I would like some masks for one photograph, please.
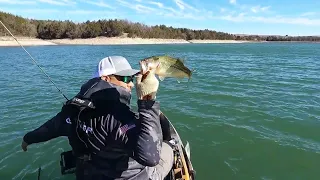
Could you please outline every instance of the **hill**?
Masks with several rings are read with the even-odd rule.
[[[153,38],[170,39],[201,40],[237,40],[260,41],[320,41],[320,36],[270,36],[248,35],[239,35],[205,29],[206,30],[195,30],[184,28],[178,28],[168,27],[164,25],[148,26],[137,22],[133,22],[126,20],[112,19],[106,20],[106,19],[95,21],[88,21],[81,23],[75,23],[71,21],[63,21],[41,20],[29,19],[0,11],[0,19],[11,31],[16,36],[33,37],[43,39],[63,39],[70,38],[68,39],[82,38],[109,37],[120,37],[124,35],[128,37]],[[9,35],[4,28],[0,28],[0,36],[7,36]]]

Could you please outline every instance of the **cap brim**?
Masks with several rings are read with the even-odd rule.
[[[132,69],[126,69],[128,70],[123,70],[119,72],[113,74],[120,76],[131,76],[135,75],[140,72],[140,70]]]

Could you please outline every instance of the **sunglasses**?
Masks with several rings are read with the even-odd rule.
[[[134,76],[117,76],[117,79],[124,82],[125,83],[133,82],[134,78]]]

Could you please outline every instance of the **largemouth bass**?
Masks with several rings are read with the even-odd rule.
[[[185,77],[190,79],[192,74],[192,71],[184,65],[183,61],[181,59],[175,58],[168,56],[164,55],[166,56],[154,56],[146,58],[140,61],[140,65],[142,73],[143,74],[145,74],[148,70],[152,69],[154,73],[158,75],[159,79],[162,81],[167,77],[172,77],[180,79],[185,78]]]

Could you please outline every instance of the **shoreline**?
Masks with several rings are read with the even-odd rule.
[[[164,44],[206,44],[204,43],[211,44],[223,44],[230,43],[228,44],[251,43],[270,43],[274,42],[283,43],[293,43],[297,42],[302,43],[320,43],[320,42],[308,41],[254,41],[232,40],[195,40],[173,39],[166,39],[148,38],[150,39],[144,38],[139,38],[117,37],[100,37],[84,39],[59,39],[45,40],[36,38],[26,37],[16,37],[20,43],[24,46],[45,46],[68,45],[131,45]],[[0,37],[0,47],[11,47],[20,46],[12,37]]]
[[[45,46],[68,45],[131,45],[164,44],[206,44],[204,43],[211,44],[224,44],[228,43],[232,44],[251,43],[270,43],[274,42],[291,43],[299,42],[300,43],[320,43],[320,42],[308,41],[254,41],[232,40],[195,40],[173,39],[141,38],[116,37],[100,37],[84,39],[59,39],[45,40],[36,38],[28,37],[16,37],[20,44],[24,46]],[[10,47],[21,46],[11,37],[0,37],[0,47]]]
[[[246,41],[226,40],[189,40],[189,41],[182,39],[160,39],[152,38],[148,39],[142,38],[138,38],[116,37],[100,37],[85,39],[59,39],[45,40],[36,38],[24,37],[16,37],[20,44],[24,46],[33,46],[56,45],[126,45],[149,44],[189,44],[194,43],[192,44],[209,43],[239,43],[258,42],[256,41]],[[0,47],[5,47],[20,46],[12,37],[0,37]]]

